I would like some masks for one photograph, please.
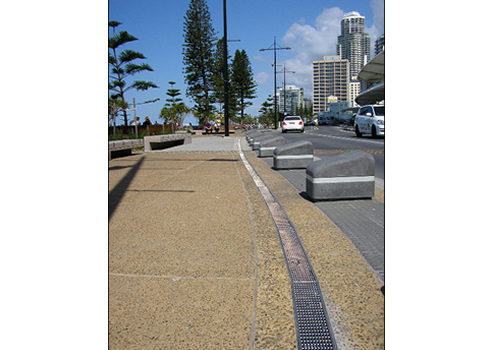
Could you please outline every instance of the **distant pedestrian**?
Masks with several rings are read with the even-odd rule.
[[[206,135],[209,131],[211,133],[212,131],[210,121],[207,121],[204,126],[205,133]]]

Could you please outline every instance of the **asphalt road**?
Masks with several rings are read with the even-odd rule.
[[[384,138],[375,138],[365,135],[358,139],[353,131],[345,130],[338,126],[333,126],[321,125],[312,130],[312,126],[306,126],[304,133],[294,132],[283,133],[282,135],[289,142],[293,142],[301,140],[308,140],[313,143],[314,150],[370,150],[375,160],[375,176],[380,179],[384,180],[384,167],[385,163],[384,150]],[[322,158],[330,156],[329,154],[316,153],[316,157]]]

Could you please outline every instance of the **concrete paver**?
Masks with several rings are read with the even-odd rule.
[[[109,349],[296,349],[296,339],[290,281],[275,225],[258,191],[238,156],[238,137],[245,150],[244,136],[238,134],[226,138],[217,135],[193,137],[192,144],[110,160],[109,166]],[[300,197],[299,193],[252,152],[248,152],[247,158],[279,200],[297,229],[320,282],[339,348],[384,348],[384,301],[377,276],[342,232],[319,210],[313,212],[314,205]]]

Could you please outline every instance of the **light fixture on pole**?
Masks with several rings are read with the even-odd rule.
[[[289,47],[281,48],[283,47],[277,47],[276,42],[276,38],[274,35],[274,44],[268,48],[266,49],[260,49],[260,51],[274,50],[274,62],[273,66],[274,70],[274,110],[274,116],[275,120],[274,129],[277,129],[277,103],[276,90],[277,86],[276,79],[276,51],[279,50],[291,50],[291,48]]]

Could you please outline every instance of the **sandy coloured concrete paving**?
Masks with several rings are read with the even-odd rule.
[[[289,275],[275,226],[262,198],[235,150],[228,152],[146,153],[109,160],[109,349],[297,349]],[[343,233],[309,202],[301,198],[293,187],[250,152],[247,157],[282,205],[296,228],[320,282],[339,349],[384,349],[384,300],[377,277]]]

